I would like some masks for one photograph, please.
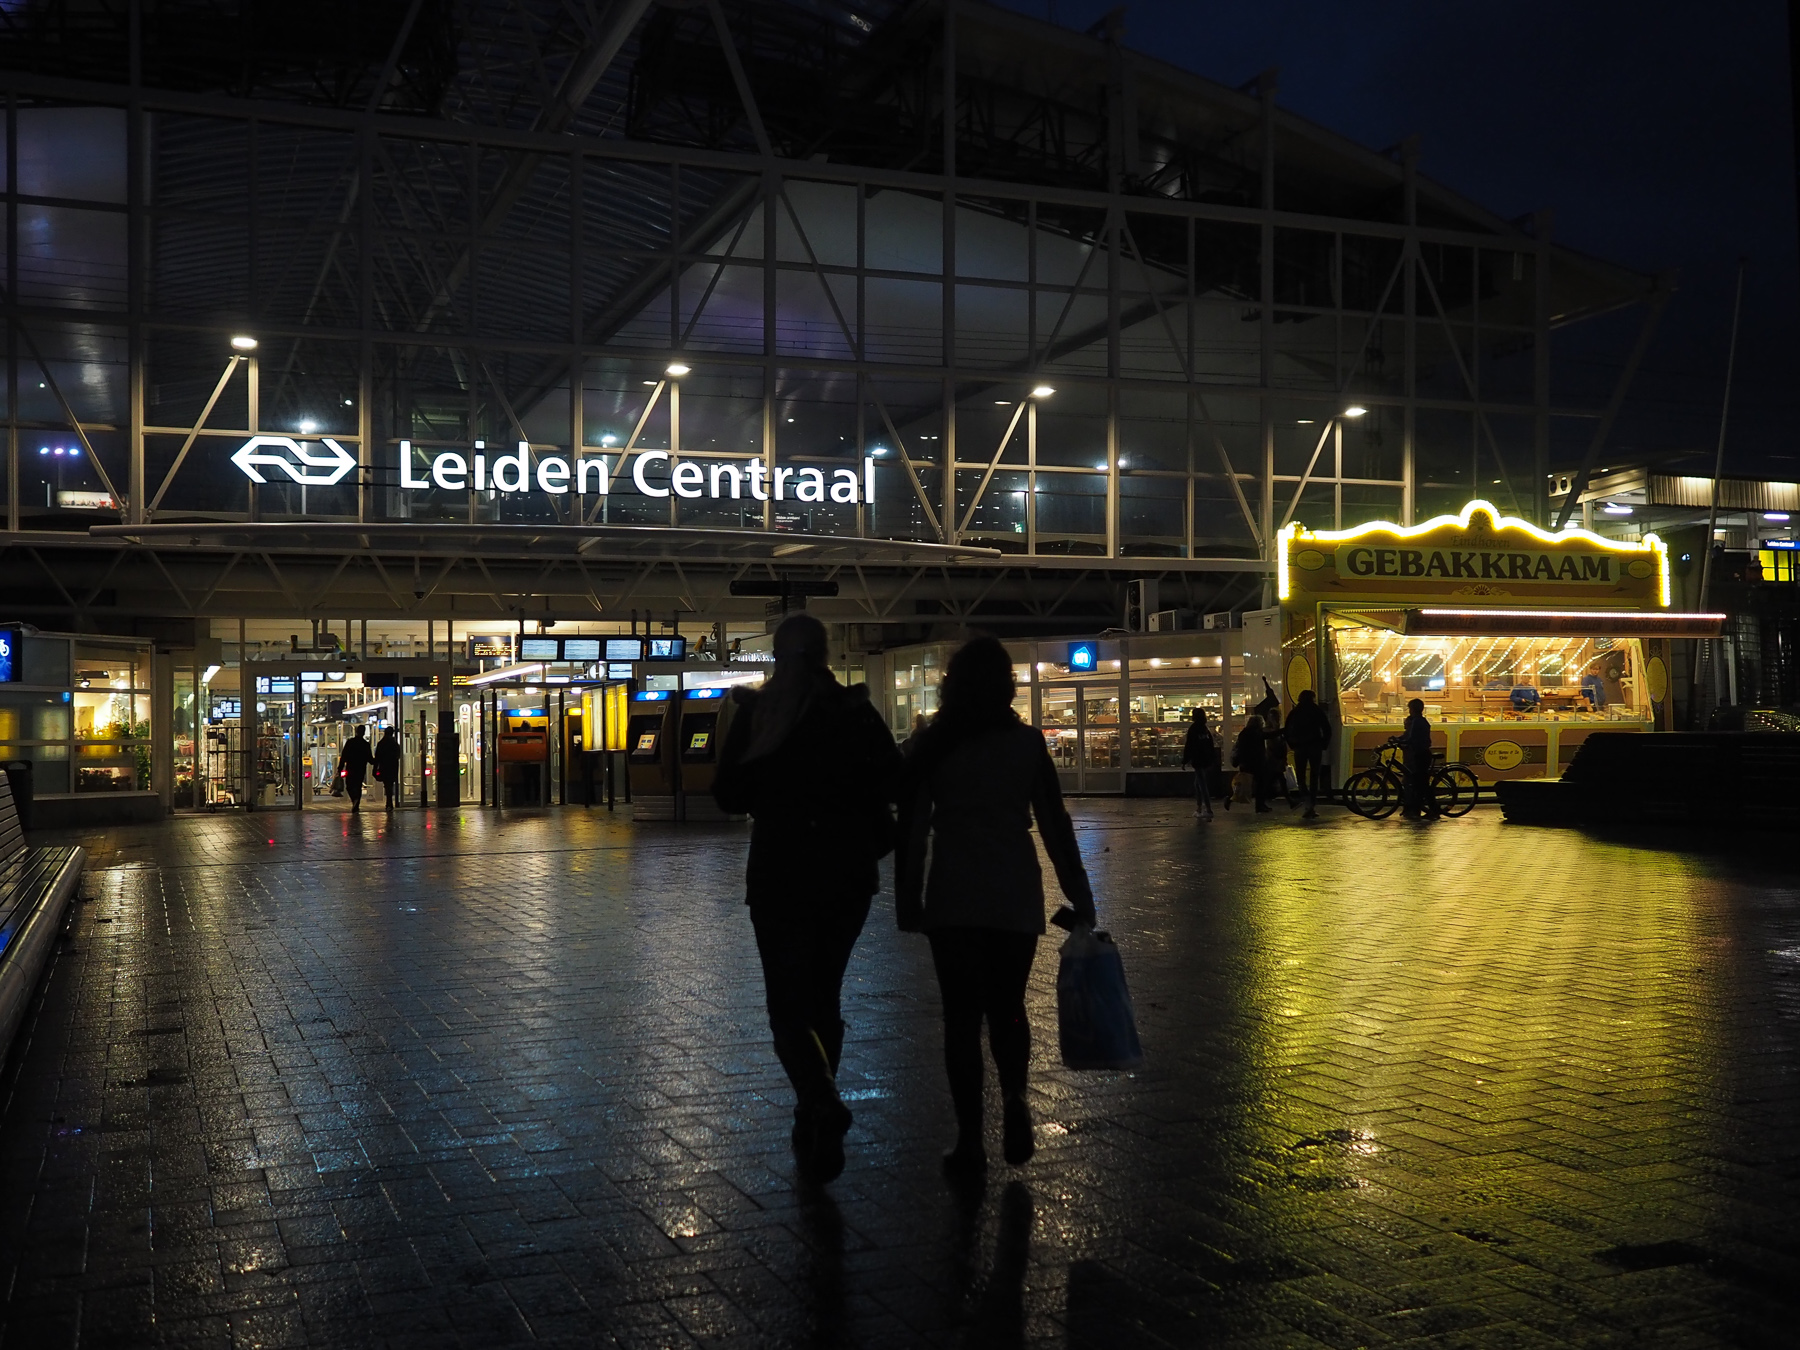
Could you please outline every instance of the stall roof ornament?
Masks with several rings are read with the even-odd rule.
[[[1458,515],[1443,515],[1411,527],[1380,520],[1342,531],[1310,531],[1296,521],[1282,530],[1277,557],[1278,590],[1281,601],[1452,601],[1473,605],[1517,605],[1521,600],[1562,601],[1609,608],[1667,608],[1671,600],[1666,546],[1655,533],[1637,542],[1612,540],[1578,527],[1553,533],[1523,519],[1502,516],[1490,502],[1470,501]]]

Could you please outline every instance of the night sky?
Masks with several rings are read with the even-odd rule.
[[[1422,172],[1506,218],[1554,207],[1559,242],[1644,271],[1678,270],[1679,284],[1605,456],[1613,462],[1685,449],[1694,454],[1672,464],[1679,472],[1709,473],[1718,426],[1737,258],[1750,258],[1737,378],[1726,452],[1726,473],[1793,479],[1800,476],[1800,244],[1797,240],[1786,6],[1769,0],[1719,5],[1600,1],[1261,0],[1251,5],[1204,0],[1136,0],[1126,7],[1125,44],[1235,87],[1266,67],[1279,67],[1281,105],[1373,148],[1420,135]],[[1558,401],[1601,402],[1634,337],[1634,318],[1557,345]],[[1112,6],[1102,0],[1000,0],[1021,12],[1083,30]]]

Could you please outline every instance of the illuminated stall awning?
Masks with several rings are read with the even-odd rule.
[[[1400,631],[1409,636],[1453,636],[1476,635],[1515,636],[1717,638],[1725,615],[1716,613],[1627,613],[1598,610],[1568,610],[1416,608],[1404,610]]]

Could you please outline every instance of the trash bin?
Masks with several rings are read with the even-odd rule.
[[[32,829],[33,777],[33,763],[28,760],[10,760],[1,765],[7,776],[22,831]]]

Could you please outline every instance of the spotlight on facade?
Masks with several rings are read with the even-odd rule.
[[[690,366],[680,362],[672,362],[665,369],[665,375],[672,377],[681,377],[690,373]]]
[[[317,430],[317,423],[309,419],[300,421],[297,427],[302,434],[311,434]]]
[[[1359,418],[1367,414],[1367,408],[1361,405],[1352,405],[1344,409],[1343,416],[1349,418]]]
[[[1031,397],[1039,399],[1043,399],[1052,396],[1056,392],[1054,388],[1046,384],[1041,384],[1034,387],[1031,391]]]
[[[230,344],[233,349],[242,352],[248,352],[256,350],[258,346],[258,340],[252,336],[239,334],[231,337]]]

